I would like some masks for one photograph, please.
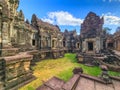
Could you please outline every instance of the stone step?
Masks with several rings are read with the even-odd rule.
[[[75,90],[75,89],[80,78],[80,75],[79,74],[75,74],[70,80],[63,85],[62,90]]]
[[[66,83],[64,81],[56,77],[54,77],[52,78],[46,82],[41,86],[36,89],[37,90],[61,90],[61,87]]]

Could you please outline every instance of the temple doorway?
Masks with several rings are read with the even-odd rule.
[[[32,45],[35,46],[35,39],[32,39]]]
[[[80,43],[77,43],[77,48],[80,48]]]
[[[93,51],[93,42],[88,42],[88,51]]]
[[[65,41],[63,41],[63,47],[66,47]]]
[[[114,46],[112,42],[110,43],[108,43],[108,48],[113,48]]]

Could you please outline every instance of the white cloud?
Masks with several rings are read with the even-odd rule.
[[[54,24],[61,25],[77,26],[81,26],[80,25],[83,21],[83,19],[77,18],[75,17],[71,14],[67,12],[61,11],[57,11],[59,12],[49,12],[47,18],[46,17],[41,20]]]
[[[111,2],[120,2],[120,0],[103,0],[104,3],[106,1]]]
[[[53,24],[55,22],[53,20],[48,18],[45,18],[41,20],[43,20],[43,21]]]
[[[46,22],[48,22],[52,24],[62,25],[71,26],[80,26],[83,21],[83,19],[74,17],[73,15],[68,12],[63,11],[60,11],[56,12],[50,12],[46,15],[48,16],[42,19],[42,20]],[[106,14],[101,15],[104,16],[104,25],[120,25],[120,17],[114,15],[110,13],[106,13]]]
[[[104,18],[104,24],[107,25],[120,25],[120,17],[113,15],[110,13],[106,13],[108,14],[103,14]]]

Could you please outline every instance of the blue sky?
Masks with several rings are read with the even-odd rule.
[[[20,4],[18,10],[18,12],[21,8],[23,11],[26,19],[32,20],[31,19],[32,14],[36,14],[38,18],[42,19],[44,21],[48,22],[52,24],[58,24],[61,29],[61,31],[64,31],[65,29],[72,30],[76,29],[78,34],[80,31],[80,26],[86,16],[90,11],[94,12],[98,15],[100,16],[104,16],[105,21],[104,26],[104,27],[108,27],[112,29],[111,32],[112,34],[119,25],[120,27],[120,0],[20,0]]]

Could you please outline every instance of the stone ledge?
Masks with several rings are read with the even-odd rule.
[[[110,76],[110,78],[115,80],[120,81],[120,77]]]
[[[21,59],[31,58],[31,60],[33,56],[31,55],[25,54],[21,55],[23,54],[18,54],[18,55],[5,57],[4,56],[4,60],[7,62],[16,60]]]
[[[101,79],[97,77],[92,76],[85,74],[80,74],[81,77],[87,78],[98,82],[106,84],[106,82]]]
[[[15,87],[8,89],[11,90],[17,90],[21,87],[24,86],[32,81],[36,79],[37,78],[33,76],[32,78],[20,84],[15,86]]]
[[[8,56],[12,56],[18,53],[18,48],[8,48],[4,49],[0,49],[1,53],[2,51],[1,56],[3,57]]]

